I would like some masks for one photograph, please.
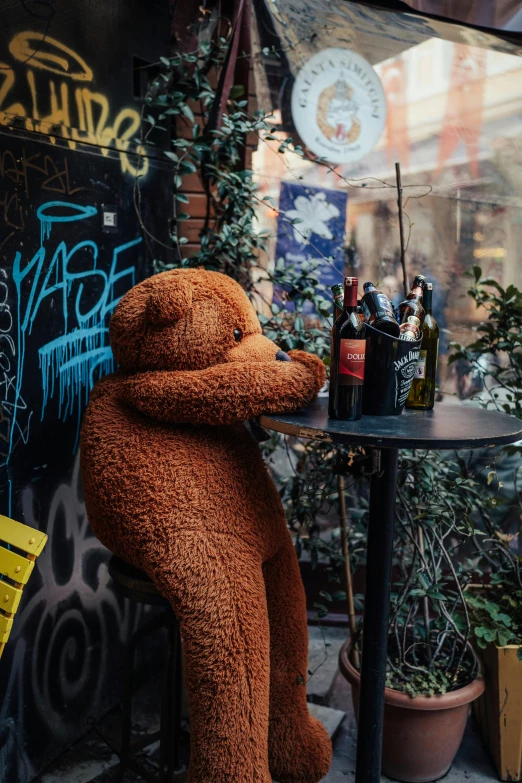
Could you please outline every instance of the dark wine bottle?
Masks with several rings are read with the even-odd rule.
[[[408,408],[431,410],[434,405],[439,342],[439,329],[435,319],[432,314],[432,296],[433,284],[427,282],[424,292],[423,298],[425,317],[422,329],[422,339],[419,358],[416,368],[414,378],[406,404]]]
[[[426,278],[422,275],[417,275],[414,279],[411,290],[406,299],[401,302],[398,307],[399,319],[400,324],[407,322],[408,317],[413,316],[417,317],[420,322],[420,328],[422,329],[425,313],[423,305],[423,294],[426,283]]]
[[[361,301],[361,305],[365,320],[378,330],[393,337],[399,337],[400,333],[399,325],[395,318],[390,300],[385,294],[377,290],[372,282],[368,281],[363,286],[365,292]]]
[[[357,310],[357,296],[358,278],[345,277],[343,312],[335,322],[332,331],[329,402],[329,414],[331,418],[354,421],[361,418],[366,342],[366,325]]]

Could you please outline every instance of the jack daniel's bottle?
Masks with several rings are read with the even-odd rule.
[[[345,277],[343,313],[337,318],[332,330],[331,360],[330,369],[329,414],[331,418],[347,420],[357,420],[361,418],[366,342],[366,327],[363,320],[357,311],[357,296],[358,278]]]
[[[432,409],[434,405],[439,342],[439,331],[438,326],[432,314],[432,297],[433,283],[427,283],[424,290],[423,301],[425,313],[425,317],[422,329],[422,341],[420,349],[420,354],[410,392],[406,404],[407,408],[412,408],[428,410]]]

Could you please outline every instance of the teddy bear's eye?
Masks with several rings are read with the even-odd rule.
[[[233,331],[234,340],[235,338],[236,342],[237,342],[241,341],[243,334],[241,329],[237,328]]]

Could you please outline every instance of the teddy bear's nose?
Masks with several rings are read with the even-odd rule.
[[[285,352],[279,349],[276,355],[276,360],[281,361],[292,361],[291,357]]]

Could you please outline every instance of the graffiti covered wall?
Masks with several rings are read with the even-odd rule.
[[[106,567],[108,554],[92,535],[85,515],[79,471],[78,434],[90,387],[114,366],[107,335],[110,317],[119,299],[132,285],[152,272],[153,255],[165,252],[147,233],[167,242],[169,170],[155,147],[139,143],[144,65],[168,53],[168,3],[112,0],[108,3],[41,0],[37,3],[8,1],[0,34],[0,512],[47,532],[50,539],[27,588],[0,666],[0,781],[26,783],[88,728],[88,721],[118,701],[122,648],[140,618],[134,609],[111,592]],[[140,220],[135,211],[137,177],[141,192]]]

